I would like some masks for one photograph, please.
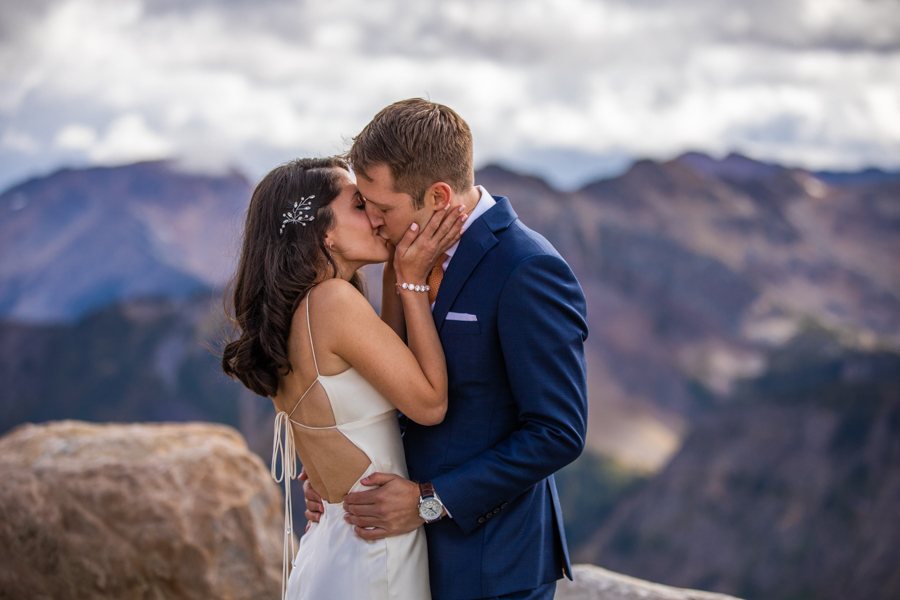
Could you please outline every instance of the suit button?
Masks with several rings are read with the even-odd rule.
[[[504,502],[500,507],[501,509],[505,509],[508,505],[508,503]]]
[[[480,524],[485,522],[485,517],[479,517],[478,519],[478,523]]]
[[[498,507],[497,507],[493,510],[493,514],[495,514],[499,513],[501,509]]]
[[[489,519],[494,515],[492,514],[494,513],[490,512],[485,515],[485,518]]]

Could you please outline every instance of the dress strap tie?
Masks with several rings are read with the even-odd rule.
[[[273,454],[271,464],[271,475],[276,482],[284,481],[285,491],[285,525],[283,549],[282,600],[286,599],[287,584],[290,571],[290,564],[295,556],[292,531],[292,522],[291,481],[297,477],[297,465],[294,436],[288,413],[278,410],[275,421],[274,431]],[[281,460],[281,471],[279,475],[277,468],[279,453]],[[284,439],[282,443],[282,427],[284,431]]]

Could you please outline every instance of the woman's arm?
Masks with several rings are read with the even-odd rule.
[[[397,279],[393,264],[394,247],[389,245],[391,252],[392,259],[387,261],[384,266],[382,280],[382,296],[381,319],[391,327],[402,340],[406,340],[406,326],[404,317],[403,306],[396,287]]]
[[[424,291],[429,275],[438,257],[460,238],[461,228],[468,216],[463,214],[464,206],[455,207],[451,211],[448,203],[443,209],[436,211],[422,232],[418,235],[417,224],[413,223],[395,250],[393,264],[398,282],[421,286]],[[445,391],[438,423],[443,420],[447,402],[446,395],[447,382],[446,361],[435,325],[428,292],[405,289],[401,287],[399,293],[406,327],[407,345],[415,356],[432,385]]]
[[[400,296],[406,321],[409,346],[403,343],[392,328],[375,314],[366,300],[349,284],[340,280],[331,280],[319,285],[311,303],[318,319],[328,322],[330,350],[351,364],[380,392],[408,417],[424,425],[433,425],[442,422],[447,406],[447,381],[446,362],[430,309],[427,293],[402,290]],[[423,286],[435,260],[460,237],[465,215],[455,209],[451,211],[438,211],[420,234],[414,225],[398,245],[395,255],[395,268],[403,282]]]

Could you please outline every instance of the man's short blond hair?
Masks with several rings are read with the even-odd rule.
[[[354,140],[347,156],[356,175],[372,181],[367,171],[383,163],[389,167],[393,180],[394,191],[410,194],[416,209],[422,208],[426,191],[433,183],[446,182],[454,192],[463,192],[474,185],[473,144],[471,132],[466,122],[450,108],[424,99],[409,99],[397,102],[381,110]]]

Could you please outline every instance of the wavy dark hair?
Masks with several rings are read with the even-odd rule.
[[[341,192],[340,168],[349,172],[347,163],[339,158],[299,159],[278,167],[266,175],[255,188],[248,208],[239,263],[225,296],[225,309],[234,328],[222,353],[222,370],[260,396],[275,397],[279,378],[292,370],[287,351],[287,343],[294,312],[313,285],[326,278],[338,276],[336,267],[325,243],[325,237],[334,225],[334,214],[330,205]],[[305,224],[287,223],[281,232],[285,212],[301,199],[315,195],[311,203],[313,220]],[[350,281],[362,292],[364,284],[357,272]]]

